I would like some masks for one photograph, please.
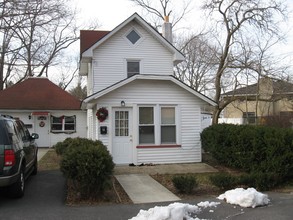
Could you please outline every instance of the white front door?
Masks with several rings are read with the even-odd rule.
[[[50,119],[48,115],[35,115],[34,118],[34,131],[40,136],[38,137],[40,138],[36,139],[36,143],[37,143],[39,147],[50,147],[50,137],[49,133],[50,125]]]
[[[113,147],[113,157],[114,163],[119,164],[126,164],[133,163],[133,154],[132,133],[132,109],[130,108],[116,108],[118,109],[114,109],[113,114]]]

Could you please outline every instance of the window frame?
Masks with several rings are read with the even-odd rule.
[[[178,113],[178,109],[181,108],[177,105],[163,105],[157,104],[155,105],[138,105],[138,118],[137,116],[138,124],[138,130],[137,135],[138,133],[138,138],[137,142],[138,142],[137,148],[145,148],[152,147],[150,148],[157,147],[181,147],[181,136],[179,132],[178,132],[180,128],[180,122],[179,118],[180,116]],[[141,125],[139,120],[139,112],[141,107],[153,107],[153,114],[154,124],[153,122],[154,130],[154,143],[141,143],[140,139],[140,135],[139,126]],[[161,109],[165,107],[167,108],[174,108],[174,124],[171,125],[175,126],[175,142],[162,143],[161,138],[162,129],[161,128]]]
[[[76,131],[76,115],[70,116],[65,116],[65,115],[57,117],[52,115],[51,114],[50,121],[50,125],[52,134],[53,133],[75,133]],[[66,129],[66,126],[70,126],[70,125],[72,126],[73,124],[74,128],[75,129]],[[73,119],[73,123],[67,122],[66,124],[66,119]],[[61,129],[57,129],[53,128],[57,125],[59,126],[61,125]],[[61,120],[61,123],[59,122],[54,122],[54,119],[58,119]]]
[[[138,109],[138,144],[141,145],[155,145],[156,141],[156,130],[155,121],[156,123],[155,114],[155,106],[139,106]],[[141,128],[144,127],[153,128],[153,142],[151,143],[145,142],[141,142]],[[152,123],[141,123],[140,116],[140,109],[142,109],[143,108],[152,108]]]
[[[141,74],[141,60],[137,59],[127,59],[126,62],[126,74],[127,78],[131,77],[138,74]],[[138,63],[138,72],[129,72],[128,69],[128,64],[130,63]]]
[[[160,143],[161,145],[168,144],[176,144],[177,142],[177,132],[178,134],[177,130],[176,111],[176,107],[174,106],[160,106]],[[176,133],[171,136],[174,136],[175,141],[167,142],[163,142],[163,136],[162,136],[163,134],[162,129],[164,127],[174,127],[174,132]],[[174,123],[163,123],[162,116],[163,116],[162,111],[162,109],[165,109],[163,108],[168,109],[166,108],[173,109],[174,111],[174,119],[173,117]]]
[[[243,112],[242,118],[243,118],[245,124],[256,124],[257,117],[255,112]]]

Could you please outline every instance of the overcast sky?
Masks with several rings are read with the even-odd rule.
[[[143,16],[142,11],[140,7],[136,6],[129,0],[75,0],[76,6],[80,11],[79,19],[86,22],[86,21],[97,20],[101,30],[111,30],[114,28],[134,13],[136,12]],[[195,33],[199,32],[201,28],[200,27],[201,22],[200,19],[200,13],[199,9],[201,0],[192,0],[193,6],[192,4],[193,11],[187,15],[185,20],[180,23],[181,26],[187,28]],[[293,57],[293,12],[292,15],[288,22],[289,26],[290,27],[286,27],[291,30],[288,35],[286,45],[282,45],[278,48],[282,47],[285,53],[291,54]],[[286,0],[289,5],[289,10],[293,11],[293,0]],[[178,8],[181,5],[183,0],[174,0],[171,2],[179,2]]]

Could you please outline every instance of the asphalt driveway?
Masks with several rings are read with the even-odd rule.
[[[65,180],[60,171],[41,171],[35,176],[30,177],[27,182],[27,186],[25,196],[21,199],[14,200],[1,195],[0,198],[0,218],[10,220],[32,220],[36,219],[47,220],[81,220],[125,220],[137,215],[140,209],[146,210],[157,205],[162,206],[170,204],[170,202],[166,203],[154,203],[134,205],[114,205],[92,206],[84,206],[74,207],[65,205]],[[198,217],[201,219],[229,219],[244,220],[251,219],[282,220],[293,219],[293,214],[292,210],[293,204],[293,194],[287,194],[269,193],[269,197],[272,202],[269,206],[254,209],[250,208],[247,209],[231,205],[218,200],[214,197],[210,196],[205,198],[199,197],[191,201],[180,201],[192,204],[196,204],[202,201],[210,201],[222,202],[217,208],[209,208],[204,210]]]

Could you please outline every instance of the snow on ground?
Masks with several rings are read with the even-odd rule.
[[[182,219],[191,220],[201,220],[195,216],[200,213],[204,209],[209,208],[216,207],[221,203],[217,202],[212,202],[204,201],[206,202],[201,202],[196,205],[193,205],[185,203],[173,203],[167,206],[156,206],[147,210],[140,210],[137,216],[130,219],[131,220],[184,220]],[[237,189],[227,191],[219,196],[218,199],[222,200],[226,200],[226,202],[234,205],[238,205],[242,207],[250,207],[254,208],[258,206],[262,206],[267,205],[270,201],[267,195],[259,192],[252,188],[245,189],[241,188],[235,188]],[[209,210],[210,213],[214,212],[214,210]]]
[[[156,206],[146,211],[144,210],[140,210],[137,216],[130,219],[131,220],[184,220],[182,219],[191,220],[199,220],[198,218],[194,218],[190,215],[195,215],[201,212],[201,208],[204,208],[215,207],[221,203],[213,202],[209,202],[205,201],[207,202],[201,202],[196,205],[192,205],[185,203],[173,203],[167,206]]]
[[[238,205],[242,207],[250,207],[254,208],[258,206],[262,206],[267,205],[270,201],[267,195],[259,192],[252,188],[245,189],[241,188],[235,188],[237,189],[227,191],[219,196],[218,199],[222,200],[226,200],[226,202],[231,204]]]

